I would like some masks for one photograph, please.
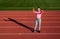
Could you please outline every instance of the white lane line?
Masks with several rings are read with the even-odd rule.
[[[42,28],[60,28],[60,26],[42,26]]]
[[[34,16],[32,17],[36,16],[34,14],[32,15],[33,14],[29,15],[25,14],[27,15],[15,15],[17,14],[11,15],[13,14],[9,15],[10,14],[6,15],[0,15],[1,16],[10,16],[14,17],[18,16],[16,17],[23,16],[21,17],[26,16]]]
[[[24,28],[21,26],[0,26],[0,28]]]
[[[19,26],[0,26],[0,28],[23,28],[25,27]],[[60,26],[41,26],[41,28],[60,28]],[[33,28],[35,27],[31,26],[29,26]]]
[[[23,34],[19,33],[19,35],[60,35],[60,33],[21,33]]]
[[[0,35],[59,35],[60,37],[60,33],[0,33]]]
[[[58,21],[59,20],[55,21],[51,20],[53,21],[43,21],[42,24],[60,24],[60,20]],[[32,19],[28,20],[24,19],[21,21],[20,19],[21,22],[24,22],[28,24],[29,23],[31,23],[31,21],[29,20],[32,20],[32,24],[33,22],[34,24],[34,19]],[[2,24],[9,23],[14,23],[12,22],[0,21],[0,23],[4,23]],[[20,20],[18,19],[16,20],[18,21]],[[8,19],[7,18],[7,20],[8,20]]]

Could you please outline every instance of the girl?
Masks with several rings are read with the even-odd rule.
[[[38,7],[36,11],[33,7],[33,13],[37,14],[36,15],[36,19],[34,28],[34,32],[36,32],[36,28],[38,27],[38,32],[40,32],[41,24],[41,16],[43,12],[39,7]]]

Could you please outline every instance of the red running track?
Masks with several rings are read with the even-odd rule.
[[[42,15],[42,20],[41,33],[35,32],[37,33],[34,33],[31,31],[34,27],[34,25],[36,14],[35,14],[31,11],[0,11],[0,39],[60,39],[60,10],[47,10],[49,11],[44,11],[44,13]]]

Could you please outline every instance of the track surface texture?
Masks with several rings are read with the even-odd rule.
[[[0,39],[60,39],[60,10],[44,10],[44,13],[42,15],[42,19],[41,28],[41,32],[40,33],[36,32],[35,33],[33,32],[32,31],[34,27],[36,17],[36,13],[35,15],[32,11],[0,11]]]

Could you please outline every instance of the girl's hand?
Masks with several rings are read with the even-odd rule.
[[[33,7],[33,11],[34,13],[34,9]]]
[[[43,13],[44,13],[43,9],[42,12]]]

